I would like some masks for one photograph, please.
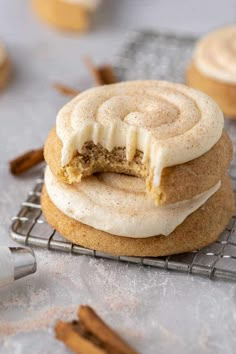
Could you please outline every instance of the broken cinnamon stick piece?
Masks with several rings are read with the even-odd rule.
[[[103,321],[90,306],[81,306],[78,311],[79,321],[75,321],[68,323],[61,321],[58,322],[55,327],[56,338],[65,343],[70,349],[79,354],[138,354],[126,343],[109,327]]]
[[[43,148],[39,148],[41,149],[33,150],[29,151],[10,161],[9,166],[10,164],[10,172],[14,175],[19,175],[24,172],[25,172],[31,168],[44,161]]]
[[[80,306],[78,313],[79,318],[81,323],[86,330],[95,336],[102,343],[109,353],[124,354],[138,354],[126,343],[109,327],[105,323],[95,312],[91,307],[87,306]]]
[[[101,80],[103,83],[104,84],[112,84],[117,82],[117,78],[116,77],[114,71],[110,65],[104,65],[99,67],[98,66],[98,70],[100,75]]]
[[[60,321],[55,325],[56,338],[60,340],[70,348],[74,353],[83,354],[106,354],[107,352],[100,348],[95,344],[91,341],[80,334],[80,331],[79,326],[77,322],[68,323],[61,321]]]
[[[84,60],[85,63],[94,80],[97,85],[101,85],[112,84],[117,82],[117,79],[113,70],[111,66],[109,65],[105,65],[98,67],[96,67],[90,57],[85,57]]]
[[[53,82],[53,87],[60,93],[66,96],[75,96],[79,94],[80,92],[79,90],[75,89],[60,83],[56,82],[54,84]]]

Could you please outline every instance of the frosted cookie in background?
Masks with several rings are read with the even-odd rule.
[[[4,88],[5,87],[9,80],[11,69],[10,60],[4,45],[0,40],[0,89]]]
[[[208,34],[198,41],[195,48],[192,60],[186,72],[186,80],[188,85],[192,87],[200,90],[206,93],[210,96],[217,102],[224,113],[229,118],[236,119],[236,25],[233,25],[224,27]]]
[[[90,18],[91,14],[95,11],[100,4],[101,0],[41,0],[32,0],[32,5],[35,11],[42,20],[53,26],[63,30],[78,31],[85,31],[89,28],[90,22]]]

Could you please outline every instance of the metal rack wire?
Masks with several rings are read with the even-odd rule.
[[[12,224],[10,230],[11,237],[16,241],[22,244],[34,247],[38,247],[80,255],[85,255],[102,258],[128,262],[170,270],[206,276],[212,279],[219,279],[236,280],[236,215],[234,216],[225,230],[221,235],[218,241],[207,247],[198,251],[173,256],[153,258],[147,257],[136,257],[114,256],[78,246],[66,241],[62,238],[60,234],[47,223],[42,213],[40,203],[40,196],[43,183],[43,173],[41,178],[37,179],[35,187],[29,192],[26,200],[21,205],[20,210],[16,216],[12,218]],[[187,38],[177,37],[170,34],[147,32],[134,32],[126,39],[122,52],[114,59],[116,71],[119,77],[124,80],[137,78],[144,79],[156,78],[165,79],[179,82],[183,81],[184,69],[190,56],[195,40],[194,38]],[[226,127],[230,134],[236,147],[236,126],[231,122],[227,122]],[[236,193],[236,159],[231,169],[231,174],[234,190]]]

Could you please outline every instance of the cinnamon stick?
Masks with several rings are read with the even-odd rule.
[[[78,322],[67,323],[62,321],[60,321],[55,325],[56,338],[60,340],[70,348],[74,353],[83,354],[105,354],[108,353],[101,348],[100,348],[84,335],[80,334],[81,331]]]
[[[138,354],[109,327],[105,323],[90,306],[81,306],[78,311],[79,321],[75,321],[68,323],[61,321],[58,322],[55,327],[56,338],[64,342],[70,349],[79,354]]]
[[[111,66],[109,65],[105,65],[98,67],[96,67],[90,57],[85,57],[84,60],[85,63],[94,80],[97,85],[101,85],[112,84],[117,82],[117,79],[113,70]]]
[[[100,76],[100,79],[103,84],[112,84],[117,82],[117,79],[115,75],[114,71],[110,65],[106,64],[105,65],[98,67],[98,71]]]
[[[127,344],[109,327],[105,323],[95,312],[91,307],[87,306],[80,306],[78,313],[78,315],[82,324],[87,331],[91,333],[99,339],[104,346],[108,351],[108,353],[127,354],[138,354]]]
[[[10,161],[9,166],[10,164],[10,172],[14,175],[19,175],[40,163],[44,161],[43,150],[43,148],[39,148],[41,149],[33,150],[29,151]]]
[[[80,92],[79,90],[75,89],[60,83],[56,82],[54,84],[53,82],[53,87],[60,93],[66,96],[75,96],[79,94]]]

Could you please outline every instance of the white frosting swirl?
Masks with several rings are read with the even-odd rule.
[[[207,199],[213,195],[219,188],[221,184],[220,181],[212,188],[190,200],[182,201],[171,205],[161,206],[156,206],[153,200],[149,199],[146,195],[145,188],[145,182],[139,178],[118,174],[106,173],[92,176],[84,179],[79,183],[72,185],[63,184],[57,181],[47,166],[45,177],[45,184],[49,197],[57,208],[66,215],[82,223],[114,235],[124,236],[138,238],[144,238],[159,235],[168,235],[192,213],[205,203]]]
[[[133,81],[98,87],[86,91],[79,95],[66,105],[58,114],[56,126],[57,134],[63,143],[61,163],[63,167],[69,163],[75,151],[81,152],[83,144],[87,141],[93,141],[95,145],[99,143],[110,151],[115,147],[126,147],[126,155],[128,160],[132,160],[137,149],[143,153],[143,163],[149,161],[151,168],[154,172],[154,179],[155,185],[159,185],[162,169],[166,167],[184,163],[200,156],[212,148],[221,136],[224,122],[223,115],[216,103],[208,96],[186,86],[162,81]]]
[[[236,84],[236,25],[225,27],[208,34],[208,35],[204,37],[197,43],[193,59],[196,66],[199,70],[207,76],[212,78],[218,80],[229,83]]]
[[[60,1],[65,2],[73,4],[77,4],[82,6],[86,9],[90,11],[92,11],[96,10],[99,5],[101,4],[101,0],[62,0]]]

